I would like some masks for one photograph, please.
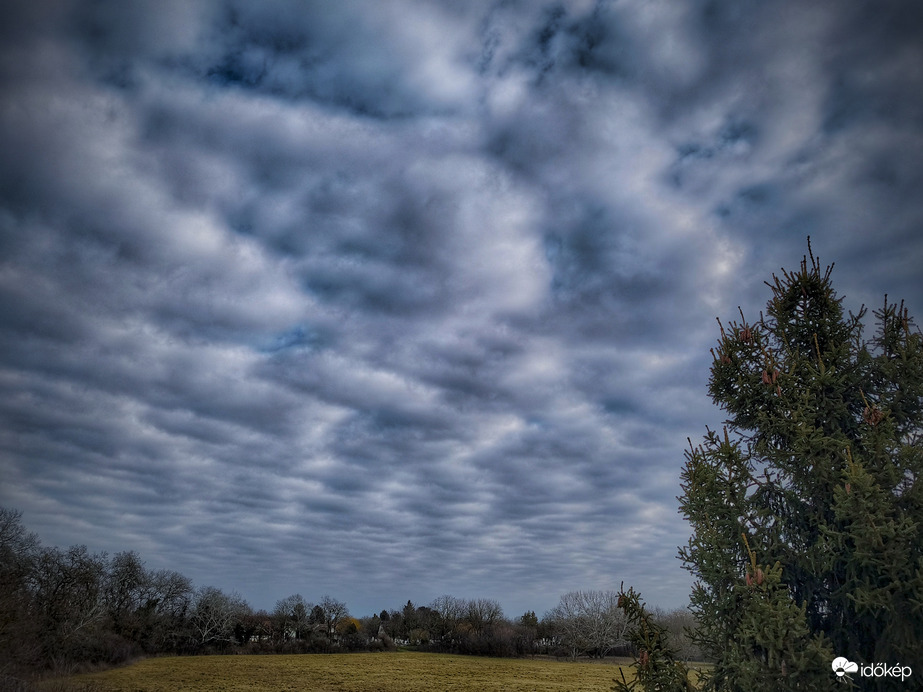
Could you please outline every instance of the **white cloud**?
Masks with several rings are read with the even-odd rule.
[[[643,3],[484,6],[401,2],[326,6],[239,3],[235,27],[217,5],[131,5],[106,14],[73,5],[74,22],[29,20],[0,50],[4,102],[0,124],[0,344],[6,356],[0,372],[0,503],[17,507],[48,542],[142,552],[149,562],[245,593],[258,608],[295,591],[333,592],[359,614],[443,594],[499,598],[511,612],[550,607],[565,590],[639,584],[652,604],[679,605],[689,592],[674,551],[688,530],[674,511],[684,447],[722,416],[708,404],[706,383],[716,315],[733,320],[738,305],[755,318],[771,271],[798,263],[810,232],[816,251],[838,264],[849,288],[919,297],[919,107],[906,98],[919,78],[909,67],[920,50],[895,34],[888,45],[855,28],[855,14],[787,3],[760,9]]]

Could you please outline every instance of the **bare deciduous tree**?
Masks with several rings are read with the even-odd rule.
[[[283,639],[292,638],[300,640],[305,638],[308,632],[310,615],[314,605],[309,603],[299,594],[294,594],[277,601],[273,614],[273,618],[277,623]]]
[[[336,632],[336,628],[340,621],[350,616],[346,603],[337,600],[326,594],[321,601],[319,606],[323,614],[323,622],[328,642],[332,640]]]
[[[430,607],[435,614],[433,635],[436,639],[450,644],[458,638],[458,627],[466,612],[467,606],[463,600],[449,595],[443,595],[434,600]]]
[[[582,653],[603,658],[616,646],[624,641],[626,625],[624,614],[617,607],[618,594],[611,591],[591,591],[572,591],[562,596],[557,606],[547,613],[545,618],[553,623],[553,630],[560,643],[565,646],[574,660]]]
[[[130,551],[116,554],[109,563],[105,581],[104,596],[112,628],[118,634],[135,640],[138,630],[148,624],[143,619],[150,614],[150,606],[153,596],[151,578],[137,553]]]
[[[31,600],[30,583],[39,549],[39,540],[34,533],[27,532],[21,522],[21,512],[0,508],[0,674],[33,664],[38,655],[36,634],[37,624],[29,613]]]
[[[584,620],[581,592],[570,592],[561,596],[558,604],[545,615],[545,620],[551,621],[556,640],[569,651],[572,660],[576,660],[579,654],[586,650],[587,645],[587,626]]]
[[[90,636],[91,631],[104,619],[105,611],[103,592],[106,559],[105,555],[90,554],[85,546],[74,546],[65,551],[56,548],[42,550],[37,558],[33,578],[34,602],[40,619],[46,653],[51,660],[66,659],[70,653],[80,647],[80,641]]]
[[[211,586],[205,586],[197,591],[194,598],[191,621],[198,645],[231,642],[234,625],[237,619],[251,609],[238,593],[226,594],[219,588]]]
[[[604,657],[615,647],[624,641],[627,624],[624,614],[618,607],[618,594],[612,591],[583,591],[583,605],[588,631],[589,652],[593,655],[600,658]]]
[[[473,599],[467,602],[466,614],[466,618],[474,634],[479,637],[485,634],[498,622],[503,618],[502,608],[497,601],[490,599]]]

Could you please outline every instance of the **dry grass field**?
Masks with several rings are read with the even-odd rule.
[[[69,680],[77,686],[101,692],[234,692],[238,691],[359,692],[540,692],[565,691],[599,692],[612,689],[613,680],[619,673],[619,666],[611,663],[595,664],[523,659],[501,659],[407,652],[358,654],[172,657],[148,659],[123,668],[76,676]],[[626,677],[632,673],[626,664],[623,668]]]

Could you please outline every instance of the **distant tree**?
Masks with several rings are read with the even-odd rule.
[[[312,609],[309,618],[309,622],[314,625],[320,625],[324,624],[326,617],[323,607],[320,605],[314,605]]]
[[[561,597],[557,606],[546,615],[546,619],[552,622],[555,635],[574,660],[582,654],[598,657],[604,657],[616,646],[624,641],[626,622],[625,617],[617,606],[618,594],[611,591],[571,591]]]
[[[489,633],[491,628],[503,618],[502,606],[493,599],[481,599],[473,599],[468,601],[465,618],[471,629],[475,637],[481,637]]]
[[[568,652],[573,661],[588,648],[589,644],[588,634],[589,630],[585,617],[581,592],[573,591],[561,596],[557,605],[545,615],[545,620],[551,623],[556,639]]]
[[[62,666],[75,661],[98,659],[101,653],[98,644],[98,635],[105,617],[104,582],[107,561],[105,554],[90,554],[85,546],[74,546],[66,550],[47,548],[38,553],[33,574],[33,603],[40,628],[43,647],[43,659],[53,666]]]
[[[232,631],[234,642],[240,646],[246,645],[256,638],[261,628],[263,618],[263,614],[253,612],[249,607],[240,612],[235,618]]]
[[[243,625],[242,630],[247,634],[246,638],[240,643],[254,642],[260,650],[269,650],[272,640],[276,638],[276,628],[273,615],[265,610],[261,609],[241,618]]]
[[[831,689],[833,654],[864,662],[899,662],[923,672],[923,426],[923,338],[903,306],[887,302],[876,312],[877,332],[868,340],[863,335],[864,310],[846,316],[830,280],[831,266],[823,270],[812,252],[797,271],[773,278],[766,316],[749,324],[745,318],[722,327],[709,381],[710,396],[729,415],[723,435],[709,430],[702,445],[690,448],[682,477],[681,510],[692,526],[692,538],[679,553],[696,580],[691,599],[699,624],[696,640],[715,663],[706,681],[706,689],[738,690]],[[889,680],[866,680],[862,684],[886,686]]]
[[[133,551],[117,553],[109,563],[105,581],[104,596],[111,627],[116,634],[132,641],[141,641],[149,635],[155,605],[152,580],[138,554]]]
[[[424,645],[428,645],[430,643],[435,622],[438,618],[438,614],[430,608],[426,606],[417,606],[415,614],[416,626],[410,633],[410,637],[411,641]]]
[[[435,639],[444,643],[445,647],[451,649],[457,642],[459,635],[459,626],[465,614],[467,607],[463,600],[449,595],[444,595],[435,599],[430,607],[434,613],[432,634]]]
[[[533,628],[537,628],[538,624],[538,619],[534,611],[526,611],[519,619],[519,624],[525,627]]]
[[[182,647],[183,629],[188,619],[194,595],[194,589],[191,581],[185,576],[173,570],[159,570],[149,574],[151,597],[150,604],[153,608],[154,616],[151,632],[148,640],[150,652],[158,652],[175,651]]]
[[[395,640],[400,639],[403,626],[403,618],[402,611],[394,609],[387,611],[387,618],[383,619],[382,623],[385,629],[386,634],[391,638]]]
[[[340,621],[337,626],[337,631],[341,634],[356,634],[360,631],[362,624],[360,620],[354,617],[348,616]]]
[[[339,621],[336,627],[339,647],[347,651],[356,651],[367,647],[368,641],[366,637],[361,633],[362,628],[362,624],[360,620],[351,616],[347,616]]]
[[[517,648],[520,655],[528,655],[534,657],[536,650],[536,641],[539,625],[539,621],[534,611],[527,611],[517,620],[518,632],[518,644]]]
[[[702,654],[698,647],[693,640],[697,626],[697,622],[693,613],[687,608],[678,608],[668,612],[659,612],[655,608],[653,616],[669,633],[671,642],[679,658],[684,661],[702,661]]]
[[[313,606],[309,603],[298,593],[277,601],[273,613],[273,617],[277,624],[282,639],[293,638],[301,641],[308,635],[310,623],[310,617]]]
[[[209,644],[220,645],[230,643],[233,639],[235,626],[241,618],[251,612],[249,606],[238,593],[225,594],[220,588],[205,585],[195,593],[191,617],[191,623],[196,641],[200,646]]]
[[[323,622],[328,643],[332,643],[339,623],[350,616],[349,611],[345,603],[337,600],[325,594],[319,605],[323,615]]]
[[[411,632],[419,628],[419,619],[416,611],[416,607],[409,599],[402,609],[401,614],[401,626],[399,630],[399,635],[402,639],[411,640]]]
[[[21,512],[0,507],[0,676],[14,673],[35,666],[41,655],[38,637],[38,624],[32,616],[32,592],[30,586],[40,548],[38,537],[26,530],[21,521]]]
[[[624,613],[617,606],[618,594],[612,591],[591,590],[582,592],[584,614],[588,632],[587,636],[588,652],[595,657],[600,658],[605,657],[615,647],[624,642],[627,624]]]
[[[379,615],[374,615],[369,617],[364,617],[360,619],[360,631],[364,633],[368,639],[372,639],[377,638],[381,629],[382,622]]]

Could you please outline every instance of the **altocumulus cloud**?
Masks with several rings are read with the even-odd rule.
[[[690,583],[674,554],[687,535],[675,501],[685,442],[722,421],[704,392],[716,317],[758,316],[771,273],[799,262],[808,234],[822,260],[837,262],[835,277],[849,308],[899,296],[920,316],[923,206],[923,18],[913,4],[897,2],[558,2],[552,3],[16,2],[0,10],[0,354],[0,505],[17,508],[46,543],[138,552],[153,566],[177,569],[197,582],[241,591],[256,608],[298,591],[313,599],[330,592],[360,614],[447,594],[500,599],[509,614],[550,608],[565,590],[639,585],[647,600],[669,607],[684,604]]]

